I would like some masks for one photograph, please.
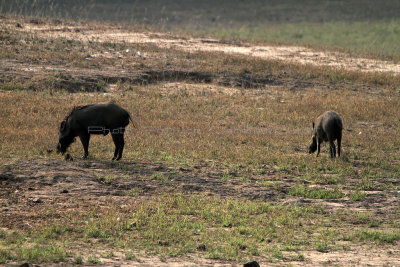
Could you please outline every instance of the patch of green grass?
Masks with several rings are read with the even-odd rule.
[[[47,226],[44,226],[41,230],[41,231],[36,233],[38,239],[39,238],[45,240],[53,238],[56,238],[61,235],[67,232],[74,231],[69,226],[57,224],[51,224]]]
[[[83,232],[85,236],[89,239],[92,238],[96,238],[107,239],[111,237],[111,233],[110,233],[104,228],[100,225],[99,224],[98,226],[99,222],[93,218],[90,218],[87,222],[88,225],[85,228]]]
[[[77,255],[79,256],[76,256],[74,260],[74,264],[79,265],[83,264],[83,259],[81,255]]]
[[[339,183],[340,182],[338,178],[334,176],[319,176],[314,179],[306,179],[309,180],[314,180],[316,183],[324,185],[334,185]]]
[[[221,174],[221,179],[224,181],[226,181],[234,177],[233,176],[231,173],[232,172],[226,171]]]
[[[11,249],[6,249],[0,248],[0,264],[4,264],[15,259],[16,258],[13,254]]]
[[[127,260],[131,260],[135,261],[140,262],[140,261],[135,255],[132,251],[129,251],[125,253],[125,259]]]
[[[107,259],[109,259],[113,257],[115,257],[115,253],[112,251],[108,251],[106,252],[101,256]]]
[[[27,83],[11,82],[7,82],[9,83],[1,83],[0,86],[0,90],[9,91],[18,91],[31,90],[35,90],[35,85]]]
[[[361,187],[363,190],[373,190],[374,188],[372,183],[370,179],[368,178],[363,178],[362,182]]]
[[[358,189],[354,191],[349,194],[350,199],[353,201],[363,201],[366,197],[366,193],[362,192]]]
[[[88,256],[87,261],[88,264],[101,264],[101,261],[96,255],[92,254]]]
[[[55,262],[62,262],[66,261],[70,254],[64,247],[56,244],[44,245],[35,244],[30,247],[23,247],[15,248],[14,255],[15,253],[15,258],[19,259],[23,259],[25,261],[34,263]]]
[[[244,176],[240,177],[240,180],[246,183],[251,182],[251,177],[250,177],[247,175],[242,175]]]
[[[277,182],[268,181],[264,180],[262,180],[258,182],[263,186],[268,188],[272,188],[276,186]]]
[[[25,242],[26,240],[26,235],[16,230],[11,230],[13,231],[7,232],[2,230],[1,233],[1,238],[0,240],[8,243],[9,244],[15,245],[18,246]]]
[[[7,236],[7,232],[5,230],[1,229],[0,230],[0,240],[5,239]]]
[[[375,230],[362,229],[355,237],[361,241],[374,241],[380,243],[393,243],[399,240],[400,240],[400,231],[386,232]]]
[[[97,180],[101,183],[107,184],[111,184],[112,181],[116,178],[115,175],[111,174],[105,174],[105,175],[101,173],[95,173],[95,175],[97,178]]]
[[[348,216],[349,221],[353,224],[363,224],[368,226],[369,227],[377,227],[381,225],[382,223],[382,221],[372,216],[368,213],[362,212],[357,212]]]
[[[304,185],[293,186],[289,191],[289,194],[293,196],[297,196],[306,198],[321,199],[339,199],[343,197],[345,195],[339,188],[331,189],[311,188]]]
[[[126,192],[126,194],[127,196],[136,197],[142,194],[143,193],[143,189],[139,188],[132,188],[130,191]]]
[[[315,249],[320,252],[327,252],[329,251],[329,247],[327,243],[322,241],[323,242],[317,242],[315,245]]]
[[[161,183],[168,183],[170,179],[170,174],[166,174],[161,172],[156,172],[151,175],[151,179],[154,179],[160,182]]]
[[[53,262],[61,262],[66,261],[70,254],[69,250],[65,247],[63,243],[58,243],[57,238],[66,233],[65,229],[69,228],[61,224],[53,224],[49,227],[44,227],[39,231],[35,230],[29,234],[29,239],[34,241],[28,241],[28,235],[14,231],[7,232],[1,230],[0,246],[5,247],[5,249],[0,249],[0,263],[6,263],[7,261],[21,259],[25,261],[34,263]],[[28,246],[25,244],[29,242]]]

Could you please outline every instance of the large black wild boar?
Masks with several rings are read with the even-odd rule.
[[[309,148],[309,153],[314,153],[317,149],[317,157],[320,152],[320,144],[324,141],[329,142],[330,146],[330,154],[331,158],[336,157],[336,150],[335,146],[334,141],[337,140],[338,150],[338,157],[340,157],[341,149],[341,144],[342,132],[343,126],[341,117],[336,112],[332,111],[327,111],[321,115],[316,119],[315,124],[313,121],[312,127],[313,125],[312,142]]]
[[[61,123],[59,131],[59,142],[57,146],[57,152],[64,154],[69,146],[75,141],[75,137],[79,136],[84,149],[83,159],[88,156],[88,149],[90,137],[91,134],[103,134],[104,136],[111,133],[115,146],[115,152],[112,160],[119,160],[122,156],[124,145],[124,135],[125,127],[128,125],[131,118],[128,112],[113,102],[105,104],[94,104],[76,107],[72,109],[72,110]]]

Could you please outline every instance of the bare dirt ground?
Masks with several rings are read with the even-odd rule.
[[[287,193],[293,178],[289,173],[278,190],[272,190],[257,183],[258,179],[274,181],[274,166],[264,166],[265,173],[246,183],[232,172],[232,178],[226,181],[220,180],[224,168],[211,162],[203,162],[193,167],[169,166],[162,162],[130,161],[124,160],[119,164],[94,160],[77,160],[70,162],[55,159],[17,160],[13,163],[7,158],[7,162],[0,171],[0,202],[6,201],[9,205],[0,208],[3,226],[10,228],[30,228],[41,221],[37,216],[39,211],[51,208],[62,210],[76,209],[84,205],[106,205],[109,200],[123,205],[136,200],[127,194],[135,189],[143,197],[164,193],[180,191],[186,194],[199,194],[267,201],[271,203],[284,204],[298,203],[303,204],[320,204],[333,212],[339,208],[364,211],[380,214],[397,209],[400,205],[400,192],[393,190],[383,191],[370,191],[364,201],[353,202],[346,198],[338,200],[313,200],[291,197]],[[162,47],[194,51],[216,51],[234,54],[241,54],[256,57],[323,66],[328,66],[366,72],[388,72],[400,75],[400,65],[389,62],[368,59],[352,58],[340,53],[315,51],[302,47],[257,46],[228,44],[209,39],[188,39],[161,33],[146,33],[128,32],[123,29],[57,25],[35,24],[27,24],[19,30],[52,38],[62,37],[71,40],[79,40],[92,42],[150,43]],[[328,265],[349,266],[400,266],[400,248],[394,250],[388,255],[384,247],[380,249],[360,246],[349,251],[333,251],[326,253],[311,251],[303,252],[306,262],[283,262],[273,263],[258,258],[261,266],[288,264],[295,266],[324,266]],[[157,257],[138,257],[142,262],[127,261],[117,254],[113,259],[101,259],[104,266],[239,266],[239,264],[202,259],[192,255],[182,259],[171,258],[162,261]],[[26,75],[29,80],[34,75],[49,71],[54,71],[58,66],[19,62],[7,59],[0,59],[0,68],[12,75],[18,71],[18,75]],[[67,72],[73,76],[85,76],[86,80],[98,75],[109,75],[114,72],[116,81],[120,76],[116,70],[109,66],[99,70],[71,68]],[[151,178],[154,172],[168,174],[170,178],[166,184]],[[94,57],[114,57],[123,56],[123,50],[120,55],[105,53],[94,55]],[[110,182],[101,179],[103,172],[114,177]],[[6,24],[13,28],[18,21],[8,20]],[[132,79],[142,79],[134,72],[130,72]],[[137,54],[146,58],[147,54]]]

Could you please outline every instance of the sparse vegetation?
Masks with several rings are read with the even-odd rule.
[[[339,188],[334,188],[333,190],[329,189],[328,190],[320,188],[308,188],[303,185],[299,185],[301,186],[296,186],[293,188],[289,190],[289,194],[295,196],[297,196],[307,198],[328,199],[338,199],[343,197],[344,195]]]
[[[400,239],[400,233],[399,231],[389,232],[383,232],[375,230],[372,230],[362,229],[355,238],[357,238],[361,241],[374,241],[380,243],[393,243]]]
[[[168,196],[155,197],[151,200],[143,202],[138,205],[127,205],[124,209],[112,206],[99,210],[95,208],[80,212],[66,212],[61,221],[55,221],[49,226],[40,227],[35,231],[26,234],[34,242],[46,242],[35,250],[23,246],[16,252],[9,252],[5,254],[8,259],[19,258],[36,262],[42,262],[47,253],[51,251],[51,256],[48,260],[57,262],[66,259],[66,254],[60,244],[70,244],[71,247],[84,244],[88,239],[101,244],[107,248],[115,246],[126,250],[126,259],[138,261],[131,251],[133,249],[146,248],[149,252],[176,257],[189,253],[193,253],[200,244],[204,244],[207,249],[207,257],[214,259],[239,260],[252,256],[267,255],[273,258],[282,259],[287,258],[282,253],[286,251],[292,251],[296,253],[314,247],[317,251],[326,252],[330,250],[328,244],[332,244],[341,239],[341,234],[331,229],[340,226],[342,222],[332,215],[328,215],[324,209],[314,206],[305,207],[291,206],[277,206],[261,202],[230,200],[225,200],[217,198],[191,197],[185,197],[179,194]],[[356,240],[369,241],[395,242],[398,238],[396,234],[385,234],[355,229],[346,232],[346,235],[352,235]],[[102,263],[98,256],[90,254],[86,262],[90,264]],[[63,228],[68,224],[68,231],[53,231],[52,235],[47,234],[50,229],[58,229]],[[298,255],[291,255],[290,260],[304,260],[304,256]],[[82,264],[82,257],[78,255],[75,259],[76,264]],[[49,246],[44,244],[53,244],[53,248],[49,251]],[[326,220],[332,221],[328,226]]]
[[[362,193],[359,189],[356,189],[354,192],[350,193],[350,199],[353,201],[361,201],[365,199],[366,195],[363,191]]]
[[[95,255],[92,254],[88,256],[87,263],[90,264],[100,264],[101,262],[99,258]]]

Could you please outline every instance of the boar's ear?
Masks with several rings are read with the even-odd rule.
[[[64,121],[66,120],[62,121],[60,126],[60,130],[63,131],[65,127],[66,121]]]

